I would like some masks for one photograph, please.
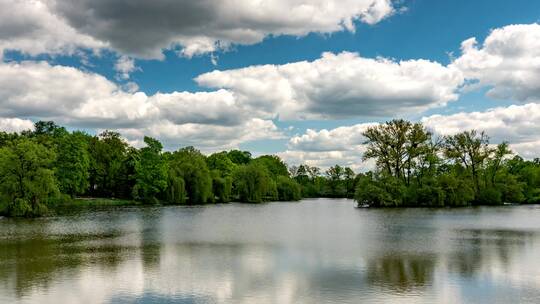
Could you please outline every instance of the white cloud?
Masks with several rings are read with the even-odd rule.
[[[128,92],[100,75],[85,72],[71,67],[53,66],[45,62],[25,62],[21,63],[0,63],[0,117],[12,117],[54,120],[58,123],[76,127],[84,127],[102,129],[119,129],[129,140],[136,141],[146,134],[166,141],[167,147],[174,148],[179,146],[192,145],[209,149],[218,149],[224,147],[234,147],[245,141],[257,139],[280,137],[280,132],[272,121],[259,118],[242,109],[231,92],[224,90],[191,93],[185,92],[159,93],[149,96],[141,92]]]
[[[130,74],[135,71],[140,70],[140,68],[135,65],[135,60],[132,58],[125,56],[120,56],[114,66],[114,70],[118,72],[117,77],[118,78],[122,80],[126,80],[130,78]]]
[[[243,142],[260,139],[275,139],[282,138],[282,134],[272,121],[264,120],[256,118],[252,118],[244,121],[240,124],[234,126],[208,125],[190,123],[184,124],[175,124],[167,120],[161,120],[142,128],[118,129],[129,141],[141,139],[144,135],[159,138],[167,149],[174,149],[185,146],[193,146],[205,152],[212,152],[236,148]]]
[[[100,49],[107,46],[107,43],[94,38],[88,35],[82,34],[67,24],[66,20],[62,18],[50,9],[50,4],[54,2],[50,0],[39,1],[37,0],[0,0],[0,60],[5,50],[17,50],[29,55],[48,54],[72,54],[76,52],[78,48]]]
[[[159,0],[122,0],[118,1],[98,0],[0,0],[0,53],[4,50],[17,50],[33,55],[44,53],[73,53],[79,47],[95,49],[108,48],[117,51],[121,54],[141,58],[161,59],[163,49],[173,49],[179,46],[183,55],[191,56],[228,48],[232,44],[252,44],[260,42],[269,35],[284,35],[303,36],[309,33],[331,33],[345,30],[354,31],[356,20],[370,24],[374,24],[393,14],[394,9],[390,0],[305,0],[301,1],[293,0],[254,1],[250,0],[202,0],[198,1],[184,0],[177,1]]]
[[[422,121],[428,128],[441,135],[451,135],[462,131],[474,129],[481,131],[485,131],[490,136],[492,143],[499,143],[503,141],[508,141],[515,152],[527,158],[540,157],[540,114],[540,104],[531,103],[523,105],[514,105],[507,107],[500,107],[481,112],[459,113],[451,115],[435,115],[423,118]]]
[[[33,130],[34,128],[33,122],[29,120],[27,120],[16,118],[0,118],[0,132],[19,132],[27,130]]]
[[[349,126],[344,126],[329,130],[325,129],[318,131],[309,129],[303,134],[292,137],[289,141],[287,151],[278,154],[290,164],[301,164],[305,163],[311,166],[316,166],[324,169],[337,164],[350,167],[357,172],[364,171],[374,168],[373,162],[362,162],[362,156],[365,151],[365,137],[361,134],[368,128],[378,123],[365,123]]]
[[[231,90],[238,96],[238,100],[272,117],[278,115],[282,120],[299,119],[323,119],[362,116],[389,116],[397,112],[402,113],[420,112],[430,108],[442,106],[458,97],[456,91],[463,81],[461,73],[456,69],[443,66],[438,63],[425,60],[410,60],[398,62],[383,58],[374,59],[361,57],[356,53],[343,52],[339,54],[324,53],[321,58],[311,62],[304,61],[280,65],[264,65],[224,71],[215,71],[198,76],[196,80],[199,85],[215,88],[223,88]]]
[[[540,156],[540,104],[532,103],[523,105],[514,105],[507,107],[500,107],[481,112],[461,113],[450,115],[434,115],[422,118],[421,122],[435,134],[440,136],[451,135],[464,131],[475,129],[479,131],[485,131],[490,138],[492,143],[496,144],[507,141],[514,152],[525,158],[532,159]],[[362,156],[365,151],[364,138],[362,134],[367,128],[378,123],[364,123],[355,125],[340,127],[329,130],[324,129],[319,131],[309,129],[303,134],[292,137],[289,141],[287,151],[278,154],[290,164],[298,164],[305,163],[326,168],[335,164],[350,166],[357,171],[363,171],[374,168],[373,162],[362,162]]]
[[[540,102],[540,24],[530,24],[510,25],[494,29],[480,46],[475,38],[471,38],[461,43],[462,55],[454,61],[451,65],[463,72],[466,78],[480,82],[474,85],[491,87],[487,94],[490,97],[498,99],[509,99],[524,102]]]

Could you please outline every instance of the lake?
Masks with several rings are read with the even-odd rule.
[[[358,209],[352,200],[313,199],[296,202],[271,203],[262,205],[232,204],[192,207],[127,207],[74,210],[60,216],[35,219],[0,219],[0,303],[313,303],[538,303],[540,299],[540,206],[513,206],[449,209]]]

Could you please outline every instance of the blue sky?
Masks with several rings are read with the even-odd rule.
[[[227,0],[211,2],[203,9],[187,1],[178,1],[174,6],[164,0],[153,4],[136,1],[129,6],[120,1],[114,5],[105,1],[82,1],[76,4],[58,0],[52,6],[46,3],[36,6],[24,1],[5,0],[0,2],[0,10],[14,13],[0,17],[0,50],[5,71],[32,78],[14,84],[0,79],[0,87],[5,86],[5,110],[0,112],[0,126],[7,130],[17,130],[38,119],[54,119],[72,128],[80,128],[93,132],[117,127],[132,144],[140,143],[140,135],[146,132],[164,141],[169,149],[193,144],[208,152],[238,147],[260,153],[277,153],[291,162],[309,162],[323,166],[328,165],[322,159],[349,164],[357,163],[362,148],[358,138],[349,138],[352,150],[330,141],[338,139],[336,128],[359,126],[398,117],[435,124],[434,115],[442,115],[446,124],[432,127],[444,135],[445,130],[478,126],[473,120],[499,119],[505,123],[485,124],[486,129],[495,133],[494,139],[506,134],[523,155],[534,156],[537,150],[529,148],[540,139],[519,134],[520,126],[505,125],[512,105],[522,106],[532,103],[535,111],[539,92],[534,82],[538,72],[534,68],[537,53],[528,41],[535,41],[540,13],[540,1],[431,1],[423,0],[393,1],[387,0],[305,1],[304,6],[281,1],[259,6],[246,2],[245,7],[229,8]],[[38,91],[54,86],[68,90],[93,90],[83,94],[80,102],[54,91]],[[337,76],[321,74],[328,68],[344,73],[349,64],[351,60],[351,84],[346,79],[327,84]],[[64,100],[62,104],[48,103],[69,112],[55,111],[36,103],[52,96]],[[386,73],[391,73],[388,84],[395,80],[400,89],[379,98],[376,91],[392,91],[396,85],[386,87]],[[60,83],[38,87],[28,84],[42,79],[65,81],[65,87]],[[464,53],[460,43],[472,37],[476,38],[476,45]],[[521,73],[512,73],[508,66],[530,60],[533,70],[524,70],[522,63],[514,68]],[[311,70],[306,71],[298,64],[292,68],[282,66],[306,61]],[[123,74],[118,65],[121,57],[129,64]],[[275,99],[258,96],[258,92],[277,95]],[[34,93],[10,92],[15,86]],[[409,70],[400,65],[402,60],[416,67]],[[252,124],[235,123],[236,114],[239,120],[252,120]],[[15,64],[23,62],[32,64],[14,70]],[[308,78],[309,71],[317,71],[318,79]],[[279,85],[259,90],[253,85]],[[316,9],[307,15],[304,10],[307,5]],[[260,65],[269,65],[273,68],[251,70]],[[343,95],[341,100],[334,101],[331,94]],[[326,51],[338,57],[323,57]],[[239,107],[229,112],[227,104]],[[418,79],[415,71],[421,71],[423,79]],[[268,82],[253,83],[270,76]],[[501,108],[496,115],[488,109]],[[292,75],[302,69],[306,75]],[[433,82],[425,74],[434,73]],[[486,37],[496,42],[489,46]],[[290,83],[281,91],[283,82]],[[225,73],[207,74],[215,70]],[[509,25],[524,25],[516,29]],[[343,51],[355,54],[347,57]],[[472,88],[467,83],[479,83]],[[271,78],[280,73],[280,79]]]

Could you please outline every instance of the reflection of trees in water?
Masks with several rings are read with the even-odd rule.
[[[472,276],[491,267],[507,267],[515,262],[525,247],[538,241],[537,233],[524,231],[477,229],[455,230],[450,236],[444,235],[448,242],[444,248],[438,248],[441,244],[420,244],[419,240],[436,240],[437,232],[407,229],[406,223],[388,226],[366,257],[343,255],[339,264],[335,264],[334,255],[319,256],[317,252],[304,252],[310,248],[284,247],[273,244],[250,244],[227,239],[221,240],[218,234],[196,238],[199,242],[179,236],[185,231],[170,231],[176,225],[164,226],[168,219],[160,212],[145,209],[134,217],[137,229],[133,235],[126,237],[125,226],[117,225],[107,233],[100,233],[51,235],[46,226],[29,233],[0,235],[0,280],[7,290],[14,289],[18,297],[24,296],[34,287],[48,289],[60,279],[77,279],[77,274],[86,266],[105,269],[105,273],[121,270],[129,274],[136,271],[121,263],[129,259],[142,264],[144,273],[158,273],[144,291],[147,297],[159,297],[161,291],[177,296],[199,294],[206,298],[221,293],[233,300],[243,299],[247,294],[256,297],[262,295],[269,298],[286,295],[293,300],[307,297],[314,299],[352,299],[376,287],[382,287],[390,292],[403,293],[429,288],[437,271],[457,273],[462,276]],[[366,261],[366,268],[357,265],[359,260]],[[119,282],[110,281],[113,286]]]
[[[139,223],[142,227],[140,243],[141,256],[144,267],[149,269],[157,267],[160,262],[161,236],[162,235],[161,226],[161,210],[157,208],[142,210],[143,213]]]
[[[55,279],[58,275],[78,269],[83,265],[96,264],[102,267],[116,267],[120,262],[125,251],[132,248],[106,244],[108,240],[113,239],[119,235],[117,233],[97,234],[83,234],[51,235],[44,233],[33,233],[31,238],[2,240],[0,254],[0,281],[15,285],[6,287],[15,289],[17,296],[24,296],[25,292],[35,287],[47,288]]]
[[[537,241],[537,233],[530,231],[479,229],[464,229],[455,231],[455,237],[449,239],[449,250],[437,253],[424,254],[420,253],[411,253],[407,251],[399,251],[393,254],[369,259],[367,269],[366,279],[369,284],[386,287],[399,292],[404,292],[431,285],[435,273],[440,265],[443,271],[455,272],[462,276],[473,276],[487,268],[500,267],[506,271],[512,266],[513,260],[523,252],[524,247]],[[437,250],[428,246],[426,249]]]
[[[455,244],[458,248],[450,253],[448,260],[448,269],[452,272],[456,272],[461,275],[472,276],[481,271],[484,267],[488,267],[496,263],[498,267],[501,267],[506,270],[512,265],[512,259],[521,253],[524,247],[535,242],[538,236],[536,232],[530,231],[508,230],[496,229],[461,229],[455,231],[456,235]]]
[[[369,262],[366,279],[369,284],[384,286],[400,292],[406,292],[416,288],[423,287],[432,283],[434,270],[436,265],[437,258],[433,255],[418,255],[400,254],[398,253],[394,255],[389,255],[374,259]]]

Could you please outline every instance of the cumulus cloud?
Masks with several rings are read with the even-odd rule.
[[[19,132],[27,130],[33,130],[34,126],[32,121],[23,119],[15,118],[0,118],[0,132]]]
[[[140,68],[135,65],[135,60],[132,58],[125,56],[120,56],[114,66],[115,71],[117,71],[117,78],[122,80],[126,80],[130,78],[130,74],[135,71],[140,70]]]
[[[81,33],[69,25],[66,20],[51,10],[50,5],[53,0],[0,0],[0,60],[5,50],[17,50],[29,55],[48,54],[73,54],[80,48],[99,49],[108,46],[108,43]]]
[[[159,138],[163,143],[166,148],[174,149],[180,146],[194,146],[206,152],[214,152],[218,150],[224,150],[238,147],[243,142],[260,139],[278,139],[284,137],[272,121],[264,120],[256,118],[252,118],[244,121],[240,124],[233,126],[214,125],[189,123],[179,125],[167,120],[161,120],[145,127],[137,128],[120,129],[119,131],[130,141],[136,141],[141,139],[145,135]]]
[[[479,82],[474,86],[490,86],[487,96],[498,99],[508,99],[523,102],[540,102],[540,24],[530,24],[510,25],[495,29],[489,34],[483,43],[479,44],[475,37],[466,40],[461,44],[462,55],[453,62],[452,66],[462,71],[466,78]]]
[[[163,0],[148,1],[144,0],[121,0],[117,1],[99,0],[0,0],[0,51],[10,49],[17,50],[34,55],[42,53],[72,53],[79,47],[96,49],[111,48],[124,55],[150,59],[163,58],[163,49],[175,49],[179,47],[182,54],[188,56],[211,52],[227,48],[233,44],[252,44],[260,42],[269,35],[287,35],[302,36],[312,32],[321,33],[331,33],[344,30],[355,31],[355,21],[373,24],[395,13],[391,0],[311,0],[305,1],[275,0],[271,1],[233,0],[202,0],[198,1],[184,0],[179,1]]]
[[[100,75],[81,71],[75,68],[63,66],[53,66],[45,62],[24,62],[20,63],[0,63],[0,117],[11,117],[49,119],[72,126],[102,129],[120,129],[128,139],[135,141],[145,134],[157,137],[166,141],[170,148],[187,145],[194,145],[211,149],[236,146],[243,141],[266,138],[276,138],[281,134],[272,121],[259,118],[242,109],[231,92],[224,90],[209,92],[183,92],[159,93],[149,96],[142,92],[128,92]],[[18,130],[23,124],[17,120],[6,121],[1,124],[8,130]]]
[[[534,103],[494,108],[482,112],[458,113],[450,115],[434,115],[422,118],[421,122],[436,135],[440,136],[451,135],[464,131],[471,130],[485,131],[492,143],[496,144],[507,141],[514,152],[523,157],[529,159],[540,157],[540,104]],[[326,168],[335,164],[350,166],[358,171],[373,169],[375,165],[371,162],[362,162],[362,156],[365,151],[364,138],[361,134],[369,127],[378,123],[363,123],[355,125],[340,127],[331,130],[323,129],[318,131],[309,129],[303,134],[294,136],[289,140],[288,149],[279,155],[291,164],[298,164],[305,163]]]
[[[271,115],[277,115],[283,120],[298,119],[325,119],[361,116],[387,116],[399,112],[419,112],[430,108],[442,106],[458,98],[456,91],[463,81],[462,75],[457,69],[426,60],[410,60],[397,62],[387,58],[364,58],[356,53],[345,52],[337,54],[324,53],[321,58],[311,62],[304,61],[280,65],[264,65],[224,71],[215,71],[198,76],[196,80],[199,85],[214,88],[224,88],[233,91],[243,103]]]
[[[377,123],[363,123],[350,126],[344,126],[329,130],[323,129],[319,131],[308,129],[305,134],[293,136],[288,143],[288,149],[284,152],[278,154],[290,164],[301,164],[305,163],[314,166],[325,168],[338,164],[342,166],[347,166],[352,168],[356,171],[365,171],[374,168],[373,162],[362,162],[362,156],[365,151],[365,137],[361,134],[372,126],[377,125]]]
[[[459,113],[451,115],[434,115],[421,119],[425,126],[440,135],[451,135],[462,131],[474,129],[481,131],[485,131],[490,137],[493,143],[499,143],[503,141],[508,141],[514,151],[526,158],[540,157],[540,104],[531,103],[523,105],[514,105],[507,107],[498,107],[481,112]]]

